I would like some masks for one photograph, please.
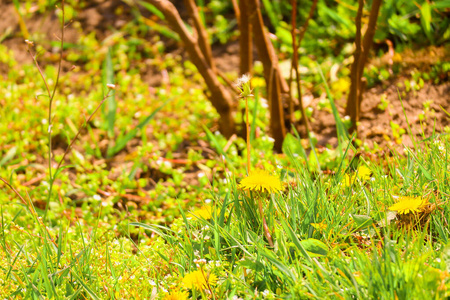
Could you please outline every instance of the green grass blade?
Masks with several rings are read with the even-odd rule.
[[[135,138],[138,132],[146,126],[147,126],[149,122],[153,119],[160,110],[166,106],[169,102],[173,100],[173,98],[169,98],[171,99],[166,100],[163,104],[156,109],[148,116],[143,120],[133,129],[129,131],[126,135],[119,137],[113,147],[107,149],[107,157],[111,157],[113,156],[122,150],[131,139]]]
[[[420,10],[421,12],[421,19],[420,17],[422,27],[427,37],[432,44],[434,44],[434,38],[432,34],[432,29],[431,24],[432,20],[431,11],[431,7],[429,3],[428,2],[424,2]]]
[[[16,154],[17,150],[17,146],[15,146],[8,150],[8,151],[3,157],[0,162],[0,167],[1,167],[11,160]]]
[[[204,130],[205,130],[208,140],[212,143],[217,152],[225,157],[226,157],[226,153],[225,153],[217,140],[214,135],[206,126],[202,125]]]
[[[72,270],[71,274],[73,275],[82,286],[87,293],[91,298],[92,299],[96,300],[100,299],[98,297],[86,284],[76,273],[76,272]]]
[[[342,157],[342,143],[346,138],[348,141],[348,133],[340,117],[332,96],[325,78],[323,73],[319,64],[317,62],[317,69],[321,75],[322,81],[324,85],[328,99],[329,99],[332,110],[333,115],[336,123],[337,128],[338,142],[338,149]]]
[[[255,138],[256,127],[256,123],[257,115],[259,107],[259,95],[258,88],[255,88],[254,93],[255,94],[254,101],[255,99],[254,108],[252,114],[252,120],[250,132],[250,141],[253,141]]]
[[[272,6],[272,1],[268,0],[262,0],[264,7],[266,10],[267,16],[268,16],[270,20],[272,25],[276,28],[280,27],[279,26],[279,19],[273,5]]]
[[[115,134],[114,131],[116,115],[117,105],[115,97],[115,92],[111,90],[110,96],[107,100],[106,112],[104,116],[106,120],[106,127],[109,138],[113,138]],[[112,60],[111,48],[108,49],[105,60],[103,66],[103,85],[106,89],[106,84],[114,84],[114,72]],[[102,110],[104,113],[104,106],[102,106]]]
[[[285,231],[288,235],[294,244],[301,253],[308,261],[312,262],[312,260],[311,258],[304,247],[303,246],[293,230],[292,229],[286,222],[285,220],[281,220],[282,225]]]
[[[446,9],[450,8],[450,0],[443,0],[439,1],[436,1],[432,2],[431,7],[433,9]]]
[[[164,14],[156,8],[156,7],[149,3],[145,1],[138,1],[139,5],[143,6],[146,9],[150,12],[152,13],[162,20],[166,19],[165,18]]]

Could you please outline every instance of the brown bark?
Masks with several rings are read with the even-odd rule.
[[[301,111],[303,123],[308,135],[310,131],[310,127],[309,123],[303,103],[301,88],[301,78],[300,73],[298,67],[299,63],[298,54],[298,48],[301,44],[309,24],[310,19],[312,18],[317,5],[318,0],[314,0],[311,7],[307,18],[304,25],[301,30],[299,36],[299,44],[297,48],[296,41],[296,36],[295,32],[296,30],[297,4],[297,0],[292,0],[292,31],[293,53],[292,64],[291,68],[293,68],[296,74],[297,93],[298,93],[300,109]],[[292,97],[290,97],[291,101],[290,106],[291,122],[294,123],[293,108],[293,104]]]
[[[190,58],[204,79],[207,86],[211,94],[209,98],[212,104],[220,115],[219,125],[222,133],[228,138],[232,136],[235,132],[235,125],[233,115],[233,99],[230,93],[220,82],[217,78],[215,73],[209,64],[207,59],[201,49],[198,40],[191,35],[187,29],[174,5],[169,0],[149,0],[149,2],[161,11],[164,15],[167,21],[172,28],[180,37],[185,46]]]
[[[254,40],[261,60],[264,68],[264,74],[268,88],[269,88],[268,94],[270,109],[270,127],[272,135],[275,140],[274,149],[281,152],[283,140],[286,132],[284,121],[284,116],[281,92],[288,92],[288,86],[278,69],[278,61],[273,47],[265,31],[259,1],[257,0],[248,0],[248,9],[250,13],[249,19],[252,25]]]
[[[241,20],[240,14],[239,3],[238,5],[237,0],[231,0],[233,6],[234,12],[235,10],[235,15],[238,25],[239,27],[240,25],[240,18]]]
[[[239,39],[240,47],[240,75],[248,74],[251,73],[252,67],[252,58],[253,60],[252,51],[252,42],[251,35],[252,27],[249,19],[248,0],[239,0],[240,20],[239,24],[240,34],[240,41]]]
[[[351,87],[347,103],[346,114],[349,115],[352,122],[352,126],[349,131],[351,133],[357,130],[357,123],[359,122],[361,105],[363,98],[363,94],[365,87],[365,81],[363,81],[363,76],[364,70],[373,42],[373,38],[375,34],[377,20],[382,1],[383,0],[373,0],[369,18],[368,27],[361,43],[361,21],[362,11],[364,4],[364,0],[358,0],[359,4],[356,22],[357,31],[355,39],[356,49],[354,55],[354,61],[351,68]]]
[[[209,66],[215,71],[215,65],[213,59],[212,53],[207,32],[204,27],[202,23],[198,12],[198,8],[196,5],[194,0],[186,0],[184,1],[190,16],[192,18],[198,37],[198,43],[201,50],[206,59]]]
[[[269,107],[271,120],[270,125],[271,130],[274,140],[274,149],[279,152],[283,151],[282,150],[282,146],[284,138],[286,134],[286,130],[285,126],[284,117],[283,104],[281,100],[281,90],[279,77],[281,76],[278,69],[274,68],[269,80],[269,92],[268,90],[269,98]]]
[[[380,8],[383,0],[373,0],[369,18],[368,28],[364,35],[360,60],[358,67],[359,82],[358,87],[361,95],[358,95],[358,99],[360,99],[357,104],[358,106],[358,112],[360,112],[361,102],[362,102],[363,86],[362,82],[361,82],[364,71],[365,66],[367,62],[369,54],[373,44],[373,40],[376,30],[376,26]]]
[[[362,15],[364,4],[364,0],[358,0],[358,9],[355,22],[356,28],[355,45],[354,60],[351,67],[351,84],[347,102],[346,115],[349,115],[352,123],[352,125],[349,131],[352,133],[357,127],[357,123],[359,120],[359,112],[357,103],[358,99],[359,86],[360,78],[359,67],[361,52],[361,23]]]

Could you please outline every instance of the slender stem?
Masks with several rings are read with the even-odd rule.
[[[262,202],[261,203],[261,198],[259,195],[258,200],[259,212],[260,212],[262,219],[264,232],[269,244],[269,246],[273,248],[274,245],[273,242],[272,238],[269,231],[268,225],[267,225],[263,211]]]
[[[57,73],[56,80],[49,102],[48,120],[49,128],[48,126],[49,144],[48,158],[49,162],[49,171],[50,181],[52,182],[53,180],[51,164],[52,158],[52,106],[58,85],[61,72],[62,64],[62,60],[64,43],[65,15],[64,4],[64,0],[62,0],[61,5],[62,16],[61,37],[61,47]],[[51,196],[52,184],[50,184],[49,199]]]
[[[250,165],[251,167],[250,158],[251,147],[250,142],[250,129],[249,116],[248,101],[248,97],[246,97],[246,124],[247,128],[246,132],[247,148],[247,174],[250,175]]]
[[[208,289],[213,297],[213,299],[216,299],[215,295],[210,285],[209,280],[209,276],[206,276],[205,272],[204,271],[202,266],[200,269],[204,278]],[[203,290],[202,293],[203,295]]]
[[[50,183],[49,189],[45,211],[44,216],[44,220],[46,219],[48,211],[53,188],[54,179],[52,173],[52,106],[58,85],[61,72],[63,51],[64,43],[65,19],[64,0],[62,0],[61,5],[62,16],[61,37],[61,47],[57,74],[55,83],[52,94],[50,96],[49,103],[48,120],[49,118],[48,125],[48,142],[49,140],[48,147],[48,163]]]
[[[66,149],[62,157],[57,166],[56,171],[58,171],[62,164],[66,156],[72,147],[73,144],[77,139],[83,128],[83,126],[81,126],[75,136],[71,141],[69,145]],[[88,118],[85,122],[84,124],[87,126],[92,118],[110,95],[111,90],[108,91],[108,92],[94,111]]]

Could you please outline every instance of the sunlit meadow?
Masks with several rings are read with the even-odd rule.
[[[339,118],[332,94],[342,94],[347,79],[336,79],[330,93],[322,69],[332,70],[344,58],[317,60],[304,55],[302,63],[309,66],[307,85],[327,95],[319,103],[336,122],[337,144],[318,147],[314,133],[302,136],[293,128],[285,137],[281,154],[273,151],[274,142],[268,133],[268,107],[261,64],[256,64],[254,75],[241,77],[235,84],[239,125],[246,136],[227,139],[218,131],[217,114],[204,94],[204,84],[194,65],[179,54],[167,53],[163,39],[158,34],[147,40],[138,35],[151,23],[163,38],[164,28],[133,11],[139,17],[124,26],[125,35],[118,31],[101,43],[94,34],[83,35],[78,44],[65,45],[59,40],[50,45],[54,50],[41,65],[43,48],[39,34],[32,34],[25,44],[33,63],[20,65],[13,52],[1,43],[5,35],[0,36],[0,66],[7,66],[7,75],[0,82],[0,159],[0,299],[154,299],[175,300],[198,299],[450,299],[450,137],[447,131],[419,138],[408,130],[411,143],[402,144],[403,128],[392,122],[395,139],[387,149],[371,148],[346,131],[348,120]],[[150,86],[139,74],[146,66],[142,54],[162,76],[159,87]],[[223,18],[216,18],[215,40],[226,40],[234,35]],[[345,20],[350,20],[352,10],[332,34],[338,38],[350,36]],[[416,33],[418,24],[392,17],[392,33],[407,22]],[[330,51],[321,39],[311,39],[315,44],[306,44],[306,48]],[[433,113],[425,109],[419,121],[433,124]],[[442,64],[432,79],[437,84],[448,66]],[[63,50],[69,53],[63,58],[73,66],[60,68]],[[326,7],[321,7],[333,20],[341,17]],[[211,1],[212,10],[224,9],[221,2]],[[391,74],[384,68],[379,72],[371,69],[370,74]],[[447,9],[443,0],[432,10]],[[282,39],[280,49],[290,54]],[[349,8],[339,5],[340,15]],[[333,27],[311,24],[323,30]],[[47,9],[40,1],[36,9]],[[283,27],[276,33],[283,37]]]

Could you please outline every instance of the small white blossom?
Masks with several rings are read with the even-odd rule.
[[[251,80],[251,76],[247,74],[242,75],[240,78],[239,78],[236,80],[235,85],[236,87],[240,87],[245,84],[246,84]]]

